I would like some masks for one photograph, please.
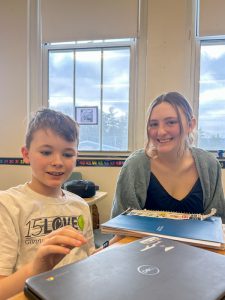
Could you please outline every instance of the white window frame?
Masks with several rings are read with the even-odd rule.
[[[200,83],[200,71],[201,51],[201,46],[202,44],[207,45],[214,44],[214,45],[223,43],[224,45],[225,43],[225,36],[223,35],[219,36],[207,36],[201,37],[197,36],[196,39],[196,56],[195,54],[196,60],[196,65],[195,76],[197,84],[197,88],[195,92],[196,97],[197,101],[195,103],[194,107],[194,111],[197,117],[197,121],[199,117],[199,109],[200,101],[199,97]],[[209,149],[206,150],[210,152],[216,153],[217,151]]]
[[[133,119],[134,121],[134,111],[133,107],[135,106],[136,98],[135,94],[136,94],[135,82],[136,74],[136,39],[123,39],[125,40],[105,41],[88,41],[64,43],[57,43],[47,44],[43,45],[43,105],[48,108],[48,54],[49,50],[65,50],[88,49],[102,48],[123,47],[130,47],[130,79],[129,102],[129,106],[128,129],[128,151],[116,151],[112,153],[111,151],[87,151],[79,150],[84,154],[92,153],[97,154],[111,154],[115,153],[116,155],[121,154],[128,154],[134,150],[133,138],[134,124]]]
[[[148,0],[140,0],[138,26],[134,60],[132,74],[134,74],[134,84],[131,92],[134,96],[133,103],[130,107],[129,118],[129,137],[128,135],[130,151],[125,152],[123,156],[127,156],[130,152],[143,147],[146,136],[145,124],[146,104],[148,100],[146,97],[147,59],[147,53],[148,43],[147,39],[148,25]],[[43,50],[41,28],[41,23],[40,0],[30,0],[28,4],[28,42],[27,46],[28,58],[27,79],[28,83],[27,94],[27,111],[28,121],[34,112],[44,106],[46,106],[46,87],[44,83],[46,83],[46,70],[45,59],[43,59]],[[123,155],[123,153],[112,153],[106,152],[107,157],[113,156]],[[99,155],[104,156],[103,151]]]
[[[196,126],[198,129],[199,108],[199,101],[200,79],[200,72],[201,50],[201,43],[204,42],[205,44],[208,43],[218,42],[222,40],[225,42],[225,35],[215,36],[200,36],[199,31],[199,22],[200,4],[200,0],[194,0],[195,5],[194,8],[195,9],[194,16],[195,41],[194,41],[192,50],[194,59],[192,62],[192,71],[194,84],[193,95],[194,100],[193,103],[193,110],[197,120],[197,124]],[[210,149],[206,151],[216,153],[216,151],[211,151]],[[198,147],[198,139],[196,143]]]

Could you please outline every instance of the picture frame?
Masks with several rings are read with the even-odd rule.
[[[97,125],[98,123],[98,106],[76,106],[75,109],[75,119],[79,125]]]

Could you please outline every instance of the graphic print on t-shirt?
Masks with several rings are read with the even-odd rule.
[[[80,216],[56,216],[37,218],[32,219],[28,221],[25,225],[25,231],[26,233],[24,237],[24,242],[26,245],[31,244],[40,244],[42,241],[44,236],[52,232],[53,231],[65,226],[69,226],[69,225],[76,229],[76,230],[83,231],[84,227],[84,218],[81,214]]]

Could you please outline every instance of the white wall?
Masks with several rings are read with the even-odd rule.
[[[27,0],[22,0],[18,1],[12,0],[0,1],[0,35],[1,39],[0,56],[0,118],[1,122],[0,131],[1,143],[0,152],[0,156],[12,156],[19,155],[20,151],[19,147],[23,141],[23,137],[26,124],[24,121],[26,117],[27,97],[27,16]]]
[[[191,71],[192,53],[191,55],[192,47],[193,29],[191,28],[192,18],[192,0],[172,0],[168,1],[160,0],[156,0],[152,1],[148,1],[148,55],[147,82],[147,93],[146,97],[147,101],[147,108],[150,101],[160,94],[170,91],[178,91],[182,93],[188,98],[192,98],[192,89],[190,88],[193,84],[190,77]]]
[[[193,33],[190,26],[192,19],[192,15],[190,10],[191,0],[148,0],[147,53],[147,77],[146,84],[145,105],[146,109],[153,98],[165,91],[177,90],[183,93],[192,101],[194,79],[192,76],[191,65],[193,61],[192,46]],[[27,49],[27,0],[9,0],[0,2],[0,34],[1,38],[0,73],[1,84],[0,93],[0,118],[1,122],[0,131],[1,142],[0,153],[0,157],[20,157],[20,148],[23,142],[26,124],[25,120],[27,112],[27,81],[28,56]],[[92,167],[80,167],[76,170],[81,172],[84,178],[94,181],[103,190],[108,192],[108,196],[98,204],[100,215],[100,221],[103,222],[109,218],[116,181],[120,168]],[[29,166],[0,166],[0,189],[5,189],[9,187],[29,180],[30,174]],[[223,183],[225,188],[225,172],[223,169]],[[145,118],[145,112],[143,109],[143,118]],[[143,132],[138,133],[143,137]]]

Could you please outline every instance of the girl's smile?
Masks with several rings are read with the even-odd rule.
[[[179,108],[180,117],[180,121],[175,108],[174,110],[173,106],[166,102],[162,102],[153,108],[152,112],[149,119],[148,126],[148,135],[153,145],[157,149],[158,154],[175,152],[178,153],[180,147],[184,144],[189,132],[192,130],[187,121],[183,111]]]

